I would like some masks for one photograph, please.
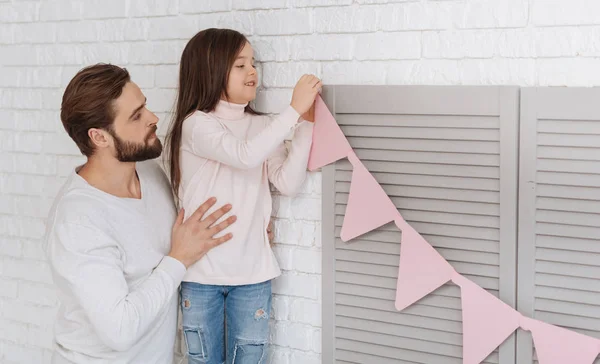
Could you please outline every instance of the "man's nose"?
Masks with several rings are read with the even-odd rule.
[[[158,116],[155,113],[151,112],[151,116],[149,126],[152,126],[157,124],[159,120]]]

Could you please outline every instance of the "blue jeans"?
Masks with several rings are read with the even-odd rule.
[[[271,302],[271,280],[262,283],[238,286],[225,286],[207,285],[190,282],[182,282],[181,291],[182,323],[187,350],[189,364],[223,364],[261,364],[266,362],[267,350],[269,335],[269,321]]]

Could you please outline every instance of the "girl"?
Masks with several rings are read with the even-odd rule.
[[[258,114],[247,104],[255,99],[258,79],[254,64],[253,49],[242,34],[229,29],[208,29],[198,33],[186,45],[181,58],[178,97],[175,114],[168,135],[168,149],[170,156],[170,174],[174,192],[184,211],[193,211],[210,196],[233,205],[238,219],[229,232],[234,236],[229,242],[213,249],[203,258],[189,268],[181,286],[181,300],[184,336],[190,363],[216,363],[255,364],[264,362],[269,335],[269,319],[271,300],[271,280],[281,273],[270,246],[267,229],[271,213],[270,181],[283,194],[290,195],[297,192],[305,180],[313,128],[312,123],[301,118],[311,119],[310,110],[321,87],[321,81],[313,75],[303,75],[295,87],[290,105],[276,117],[272,118]],[[289,155],[283,143],[286,136],[295,129]]]

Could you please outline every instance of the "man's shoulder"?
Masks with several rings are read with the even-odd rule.
[[[107,222],[107,202],[77,181],[69,179],[57,195],[51,208],[48,216],[44,241],[44,249],[47,250],[49,245],[56,241],[57,234],[66,234],[70,236],[79,236],[84,235],[90,238],[98,236],[100,231],[106,230]],[[87,249],[89,244],[95,239],[84,239],[76,241],[72,241],[64,238],[60,240],[62,245],[68,245],[78,249]]]
[[[94,221],[99,221],[98,217],[103,215],[106,211],[107,203],[97,193],[84,186],[78,186],[78,184],[67,181],[55,199],[50,211],[48,218],[50,224],[58,222],[65,223],[80,224],[84,225]]]

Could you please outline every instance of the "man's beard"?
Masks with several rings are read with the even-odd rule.
[[[157,138],[150,144],[148,144],[150,139],[153,137],[157,129],[156,125],[147,135],[143,143],[135,143],[122,140],[113,130],[109,130],[109,132],[115,141],[116,157],[120,162],[139,162],[159,157],[162,152],[162,145],[159,139]]]

